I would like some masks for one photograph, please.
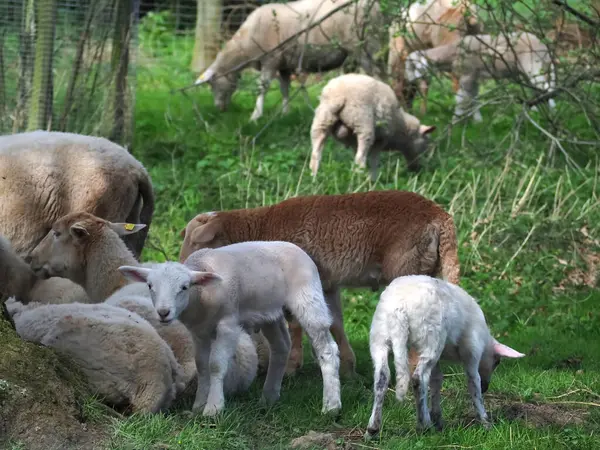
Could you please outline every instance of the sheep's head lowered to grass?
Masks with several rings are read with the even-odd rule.
[[[210,85],[213,94],[215,107],[216,107],[222,112],[226,111],[231,101],[232,96],[237,87],[239,75],[233,73],[225,75],[217,75],[212,67],[210,67],[196,79],[195,85],[200,85],[206,83]]]
[[[506,345],[499,342],[495,339],[493,337],[486,347],[481,358],[478,371],[481,379],[481,392],[486,393],[489,387],[492,375],[495,370],[500,363],[502,358],[520,358],[525,356],[525,354],[519,352]]]
[[[86,265],[91,246],[97,245],[106,235],[106,229],[110,229],[119,236],[123,236],[135,233],[144,228],[146,224],[113,223],[100,218],[86,212],[75,212],[64,216],[53,224],[52,228],[44,238],[34,249],[29,256],[33,270],[41,276],[56,276],[70,279],[78,283],[83,284],[85,280],[79,279],[85,275],[80,269]]]
[[[133,281],[147,283],[153,304],[162,322],[168,323],[178,318],[181,313],[187,308],[190,300],[190,288],[194,286],[200,287],[223,280],[217,273],[208,272],[192,271],[182,264],[174,262],[167,262],[155,265],[152,269],[132,266],[122,266],[118,269],[125,277]]]
[[[192,252],[206,248],[218,248],[235,243],[224,235],[220,219],[212,212],[197,215],[194,220],[189,223],[181,232],[180,236],[184,239],[180,252],[179,260],[183,264]]]

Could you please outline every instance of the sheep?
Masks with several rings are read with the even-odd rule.
[[[405,74],[408,81],[413,81],[426,76],[429,65],[444,71],[451,71],[459,77],[459,89],[456,95],[455,122],[468,111],[479,91],[479,80],[484,79],[516,77],[520,73],[528,79],[530,84],[544,91],[555,88],[555,68],[547,46],[534,35],[526,32],[517,32],[495,36],[482,34],[465,37],[452,43],[428,50],[410,53],[406,61],[407,69]],[[481,122],[483,118],[477,106],[472,116],[474,121]],[[554,99],[549,99],[548,103],[551,108],[555,107]],[[548,81],[545,73],[548,72]]]
[[[418,429],[431,428],[432,420],[439,431],[442,427],[442,417],[440,393],[443,377],[439,364],[440,358],[463,363],[468,381],[468,389],[479,420],[489,429],[488,417],[483,404],[482,394],[488,389],[492,374],[500,362],[501,357],[517,358],[526,356],[494,339],[490,333],[484,315],[476,301],[459,286],[442,280],[422,275],[396,277],[382,293],[372,320],[369,343],[371,356],[374,366],[374,403],[365,438],[369,439],[378,433],[381,425],[382,408],[390,376],[388,356],[390,344],[393,351],[396,374],[396,398],[400,401],[404,398],[411,382],[416,402]],[[411,378],[408,369],[407,346],[416,348],[421,357]],[[430,379],[432,384],[431,399],[431,416],[427,404],[427,398]]]
[[[192,411],[203,409],[202,415],[213,416],[224,409],[223,378],[242,327],[260,327],[270,347],[269,363],[261,401],[270,404],[278,400],[290,347],[290,339],[281,308],[286,307],[302,325],[309,337],[321,368],[323,380],[323,413],[335,414],[341,409],[338,347],[330,334],[331,316],[325,302],[317,267],[304,251],[292,243],[275,241],[267,242],[241,242],[217,249],[204,249],[192,253],[184,263],[166,262],[151,269],[124,266],[120,268],[124,275],[138,281],[146,281],[151,291],[152,300],[162,321],[168,323],[178,317],[196,337],[196,361],[198,372],[198,388]]]
[[[113,221],[143,222],[147,228],[137,235],[123,237],[137,259],[141,255],[154,210],[154,197],[151,180],[145,168],[124,148],[104,138],[57,132],[36,131],[0,136],[0,231],[11,243],[20,256],[27,257],[29,253],[41,240],[58,218],[72,211],[84,210]]]
[[[426,150],[429,144],[429,135],[437,127],[423,125],[417,117],[403,111],[393,90],[389,85],[363,74],[344,74],[329,81],[321,92],[319,105],[316,109],[310,132],[312,144],[310,167],[313,178],[316,177],[326,139],[331,134],[347,147],[356,149],[354,163],[361,169],[365,169],[368,160],[371,181],[376,181],[381,151],[398,150],[402,152],[407,162],[409,169],[415,171],[419,170],[418,156]]]
[[[416,193],[403,191],[390,190],[334,195],[319,195],[290,198],[274,205],[255,208],[197,214],[180,234],[183,239],[179,259],[182,263],[194,251],[204,248],[214,248],[245,241],[287,241],[296,244],[311,256],[318,268],[327,303],[333,317],[332,332],[340,350],[341,373],[352,375],[355,369],[355,356],[344,331],[343,314],[340,287],[370,287],[375,291],[400,275],[421,274],[441,276],[453,283],[458,283],[460,268],[457,252],[457,242],[453,217],[435,203]],[[292,347],[286,373],[293,374],[303,363],[302,330],[294,318],[290,323]]]
[[[143,229],[144,224],[133,224],[113,223],[84,212],[74,212],[63,217],[53,224],[53,230],[49,234],[32,253],[32,266],[38,271],[57,276],[64,276],[84,287],[94,303],[104,302],[106,304],[127,309],[138,314],[151,324],[169,345],[183,370],[183,384],[187,387],[196,374],[195,355],[193,338],[185,326],[178,321],[173,321],[167,325],[160,321],[151,301],[149,289],[145,283],[132,283],[119,272],[118,268],[122,265],[139,265],[120,237]],[[232,365],[228,374],[232,381],[228,385],[228,391],[233,392],[244,390],[249,382],[243,383],[236,380],[254,380],[256,373],[256,367],[252,370],[252,364],[257,365],[256,350],[240,342],[239,347],[236,351],[237,362]],[[141,266],[151,267],[157,263],[148,262]]]
[[[0,300],[9,297],[14,296],[25,304],[29,302],[31,297],[31,289],[37,280],[37,276],[25,261],[16,254],[10,241],[5,237],[0,234]]]
[[[389,29],[388,73],[392,76],[394,89],[398,98],[402,99],[407,110],[411,110],[416,90],[413,84],[404,84],[405,61],[409,52],[437,47],[454,41],[465,35],[483,33],[483,25],[477,20],[478,8],[474,3],[466,0],[429,0],[424,3],[415,2],[410,5],[407,11],[401,14],[403,20],[392,24]],[[420,112],[423,116],[426,112],[428,86],[426,80],[421,79],[418,87],[423,99]],[[400,34],[403,24],[412,35]],[[452,75],[455,87],[455,91],[458,90],[458,80]]]
[[[378,2],[370,0],[359,0],[336,12],[306,32],[297,34],[344,4],[335,0],[300,0],[286,3],[272,3],[260,6],[250,13],[242,25],[219,53],[214,62],[197,78],[195,85],[209,83],[213,93],[215,106],[222,111],[226,110],[237,85],[243,66],[252,67],[260,71],[259,94],[250,121],[256,121],[262,116],[265,96],[273,79],[279,70],[279,80],[283,101],[283,113],[288,112],[290,77],[297,68],[305,73],[324,72],[340,67],[350,54],[357,54],[364,70],[381,78],[386,77],[385,67],[374,64],[373,57],[385,47],[378,39],[374,31],[382,27],[383,19]]]
[[[46,304],[31,303],[24,305],[12,297],[5,304],[15,324],[17,332],[23,339],[52,348],[59,353],[71,357],[81,369],[94,393],[102,397],[107,404],[118,406],[128,402],[133,412],[154,413],[168,408],[174,399],[176,390],[181,388],[181,369],[171,350],[152,327],[140,316],[124,309],[104,304]]]

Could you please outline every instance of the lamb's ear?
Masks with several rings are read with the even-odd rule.
[[[214,75],[214,70],[210,67],[198,77],[194,84],[199,85],[204,83],[209,82]]]
[[[141,230],[146,227],[146,224],[121,223],[116,223],[108,222],[108,226],[120,236],[132,234],[137,232]]]
[[[130,280],[137,282],[146,282],[151,269],[133,266],[120,266],[118,269],[124,277]]]
[[[526,355],[517,351],[506,345],[502,344],[495,340],[494,345],[494,353],[499,356],[503,357],[514,358],[520,358],[526,356]]]
[[[191,239],[193,243],[206,243],[211,241],[214,239],[220,228],[220,222],[216,220],[210,220],[209,222],[194,229],[191,234]]]
[[[78,222],[73,224],[72,224],[69,229],[70,234],[75,238],[78,239],[85,238],[83,237],[89,236],[89,232],[83,222]]]
[[[192,271],[191,274],[191,285],[199,285],[204,286],[212,282],[221,281],[222,277],[216,273],[212,272],[208,272]]]
[[[180,232],[179,234],[182,239],[184,239],[186,234],[186,228],[183,228]]]
[[[424,136],[436,130],[436,126],[429,126],[421,124],[419,127],[419,133]]]

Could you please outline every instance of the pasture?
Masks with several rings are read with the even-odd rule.
[[[595,448],[600,422],[600,326],[597,272],[600,261],[600,207],[598,192],[600,165],[596,147],[570,146],[570,156],[581,168],[569,167],[559,149],[532,122],[545,126],[550,119],[542,112],[523,111],[520,105],[511,102],[483,107],[483,124],[461,124],[447,130],[454,99],[447,79],[432,83],[426,123],[437,125],[434,147],[425,159],[423,172],[410,174],[400,153],[383,156],[380,178],[373,186],[366,175],[351,172],[352,152],[329,140],[317,179],[313,183],[308,167],[310,149],[309,128],[323,82],[308,85],[309,106],[301,92],[294,96],[288,116],[277,115],[281,100],[276,81],[267,97],[264,117],[255,124],[247,123],[255,101],[255,74],[248,72],[227,113],[217,112],[207,87],[172,94],[171,90],[190,84],[189,61],[193,42],[169,40],[144,61],[144,41],[138,57],[134,152],[152,174],[158,205],[143,259],[151,260],[177,259],[182,228],[197,212],[257,206],[274,203],[290,196],[317,193],[329,194],[377,189],[404,189],[421,193],[449,209],[457,222],[463,286],[480,301],[494,335],[528,355],[523,359],[503,362],[496,372],[484,401],[495,423],[489,432],[470,422],[474,417],[461,367],[444,364],[443,408],[446,427],[443,433],[415,434],[416,417],[411,392],[403,404],[396,403],[391,385],[384,407],[384,421],[380,439],[365,443],[362,439],[372,404],[372,368],[368,350],[368,331],[378,295],[367,290],[344,290],[345,325],[357,357],[359,378],[342,382],[343,413],[337,421],[320,416],[321,376],[307,344],[303,369],[293,378],[285,377],[280,402],[268,409],[258,404],[264,376],[258,378],[248,393],[228,400],[225,413],[217,419],[189,418],[182,411],[191,407],[191,398],[166,415],[107,418],[90,403],[89,415],[112,426],[109,449],[167,449],[184,448],[259,449],[289,448],[291,441],[312,431],[331,433],[335,439],[329,448],[447,448],[516,449]],[[569,113],[571,106],[560,102],[555,119],[584,136],[589,125],[583,115]],[[293,83],[292,96],[299,84]]]

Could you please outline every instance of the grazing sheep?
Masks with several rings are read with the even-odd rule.
[[[192,253],[184,264],[169,262],[148,269],[136,267],[120,267],[121,271],[131,279],[148,282],[153,302],[162,321],[167,323],[179,317],[196,338],[196,360],[198,371],[198,387],[193,412],[203,407],[203,415],[215,415],[224,409],[223,379],[242,328],[260,327],[270,346],[269,362],[261,400],[271,403],[278,400],[290,347],[290,339],[283,315],[283,306],[291,312],[307,332],[320,365],[323,379],[323,413],[335,413],[341,410],[338,348],[330,333],[331,317],[325,302],[317,268],[309,256],[296,245],[286,242],[246,242],[215,249],[205,249]],[[196,287],[191,295],[190,287]]]
[[[330,80],[321,92],[319,105],[316,110],[311,129],[312,150],[310,168],[314,178],[317,173],[326,139],[330,134],[341,143],[356,150],[354,162],[359,168],[365,169],[368,158],[371,181],[376,181],[381,151],[398,150],[402,152],[410,170],[419,170],[418,156],[426,150],[429,143],[428,135],[437,127],[423,125],[418,118],[403,111],[391,87],[385,83],[363,74],[345,74]]]
[[[115,221],[141,222],[147,225],[146,229],[137,235],[123,237],[136,258],[140,256],[152,218],[154,207],[154,196],[150,177],[144,167],[124,148],[103,138],[58,132],[35,131],[0,137],[0,233],[8,238],[19,255],[26,256],[43,238],[56,220],[69,212],[81,210]]]
[[[32,265],[36,270],[54,275],[67,277],[83,286],[94,303],[103,302],[110,305],[125,308],[138,314],[151,324],[169,345],[183,370],[183,383],[187,387],[196,374],[195,352],[193,338],[185,326],[178,321],[173,321],[168,324],[161,323],[150,298],[150,293],[146,283],[132,283],[117,269],[122,265],[139,265],[120,237],[127,234],[137,232],[143,228],[144,224],[133,224],[113,223],[83,212],[76,212],[67,215],[58,220],[49,234],[32,253]],[[246,385],[235,380],[254,379],[257,369],[247,369],[253,362],[256,367],[256,350],[241,343],[236,350],[237,362],[231,365],[228,375],[232,380],[227,389],[232,392],[242,390]],[[151,267],[157,263],[145,263],[141,266]],[[244,358],[250,360],[246,364]],[[242,356],[249,352],[248,356]]]
[[[327,303],[333,317],[331,331],[340,348],[341,372],[352,374],[355,369],[355,357],[344,330],[342,302],[340,292],[340,287],[369,287],[376,291],[400,275],[419,274],[441,276],[453,283],[458,283],[460,268],[457,252],[457,242],[453,218],[438,205],[418,194],[410,192],[390,190],[336,195],[321,195],[294,197],[271,206],[200,214],[191,220],[182,232],[183,241],[180,253],[180,262],[184,262],[194,251],[205,248],[215,248],[246,241],[286,241],[296,244],[311,256],[318,268]],[[287,372],[290,374],[303,365],[302,330],[294,318],[290,323],[292,346]]]
[[[468,381],[468,389],[479,419],[487,429],[489,425],[482,397],[488,388],[492,374],[500,362],[501,357],[516,358],[526,356],[497,341],[491,336],[484,315],[476,301],[459,286],[428,276],[417,275],[400,277],[391,282],[382,294],[373,317],[370,333],[370,352],[374,367],[374,404],[365,437],[369,438],[378,433],[381,425],[382,407],[390,377],[388,354],[390,346],[393,350],[396,372],[396,397],[400,401],[404,398],[411,381],[416,401],[418,428],[430,428],[432,418],[437,430],[442,429],[441,390],[443,375],[439,365],[440,358],[463,363]],[[407,346],[415,347],[420,355],[419,361],[411,378],[408,367]],[[427,403],[428,387],[431,379],[431,418]]]
[[[446,72],[452,70],[459,78],[459,89],[456,95],[455,120],[470,110],[479,91],[479,81],[483,79],[514,78],[522,74],[531,85],[543,91],[555,88],[555,68],[547,46],[534,35],[526,32],[516,32],[498,36],[484,35],[467,36],[450,44],[423,51],[411,53],[407,59],[406,79],[412,81],[426,77],[430,65]],[[472,117],[478,123],[483,119],[477,106]],[[554,99],[549,99],[548,103],[551,108],[555,107]]]
[[[405,61],[408,54],[414,51],[437,47],[454,41],[465,35],[483,33],[483,26],[477,19],[478,7],[468,0],[429,0],[424,3],[415,2],[410,5],[407,11],[401,15],[401,20],[393,23],[389,28],[390,44],[390,50],[388,56],[388,72],[393,80],[393,86],[397,96],[402,99],[407,109],[411,110],[417,87],[410,83],[405,85]],[[420,111],[422,115],[426,114],[428,85],[426,80],[421,79],[418,87],[423,99]],[[410,35],[400,33],[405,24]],[[458,80],[451,76],[455,82],[455,91],[458,90]]]
[[[17,332],[23,339],[44,345],[72,358],[80,367],[94,393],[104,398],[105,403],[117,406],[126,402],[131,405],[133,412],[156,412],[168,408],[174,399],[176,390],[181,388],[181,369],[169,347],[146,321],[138,315],[124,309],[104,304],[59,304],[43,305],[32,303],[25,305],[11,298],[5,304],[15,323]]]
[[[318,21],[333,10],[341,6],[344,2],[333,0],[302,0],[285,3],[272,3],[260,6],[250,13],[242,25],[219,53],[213,63],[197,79],[196,84],[209,83],[213,93],[215,105],[222,111],[226,110],[237,85],[241,70],[245,67],[252,67],[260,71],[259,94],[251,119],[253,122],[262,116],[265,95],[278,70],[284,111],[288,111],[290,76],[298,69],[305,73],[324,72],[340,67],[350,54],[357,55],[364,70],[369,74],[373,73],[381,78],[385,76],[385,68],[374,64],[373,57],[384,47],[377,37],[376,31],[381,27],[383,18],[378,3],[371,0],[359,0],[336,12],[316,26],[294,38],[297,33]],[[234,72],[228,73],[239,66]]]

